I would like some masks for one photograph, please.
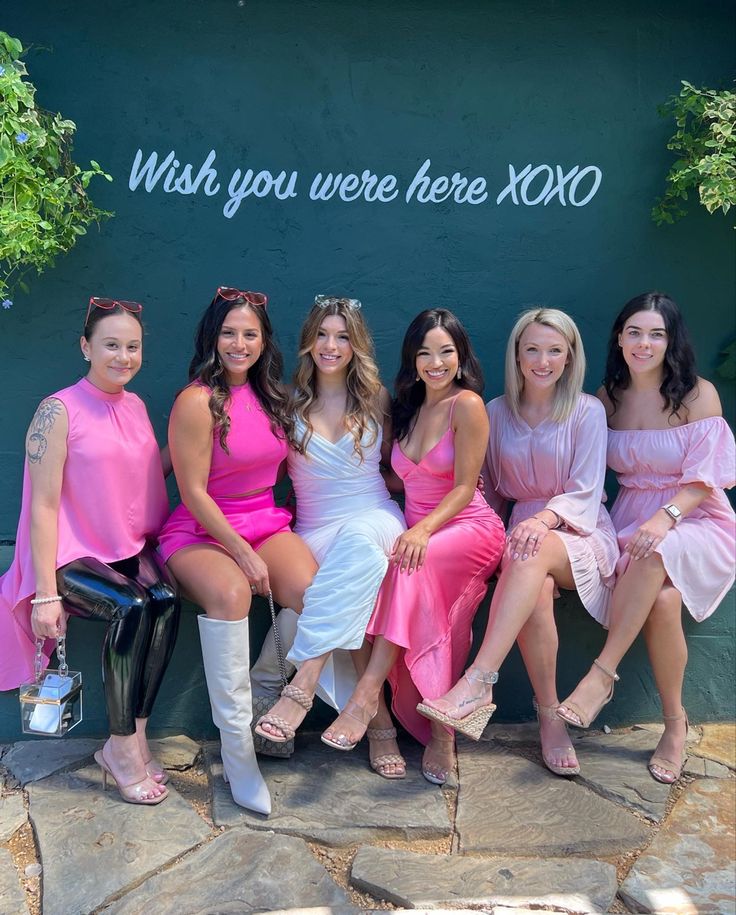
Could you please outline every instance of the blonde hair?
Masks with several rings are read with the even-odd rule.
[[[292,413],[304,422],[306,430],[301,439],[292,438],[291,445],[303,454],[314,431],[309,416],[317,397],[316,385],[317,371],[311,352],[323,320],[329,316],[338,316],[344,319],[349,340],[353,353],[346,375],[347,401],[345,424],[354,439],[354,452],[363,460],[362,441],[367,431],[369,437],[366,444],[371,445],[375,443],[384,418],[380,403],[381,384],[375,359],[373,342],[360,310],[351,305],[352,299],[330,298],[326,304],[315,304],[304,321],[300,335],[297,366],[294,375],[294,385],[290,405]]]
[[[568,362],[561,377],[556,384],[551,419],[556,422],[562,422],[570,416],[582,391],[586,365],[582,340],[575,322],[565,313],[557,309],[537,307],[526,311],[520,315],[511,332],[507,345],[505,363],[505,393],[508,405],[515,416],[520,417],[520,403],[525,380],[518,364],[518,348],[520,339],[524,331],[532,324],[539,324],[550,328],[562,335],[568,344]]]

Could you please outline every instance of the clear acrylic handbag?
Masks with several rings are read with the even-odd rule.
[[[82,672],[69,670],[66,661],[65,637],[57,638],[57,649],[58,669],[42,671],[42,658],[43,640],[37,639],[34,663],[34,681],[21,685],[19,693],[22,728],[24,734],[40,736],[63,737],[82,720]]]

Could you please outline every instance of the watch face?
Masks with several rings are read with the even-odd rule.
[[[681,512],[677,506],[673,505],[665,505],[665,510],[673,519],[678,520],[681,516]]]

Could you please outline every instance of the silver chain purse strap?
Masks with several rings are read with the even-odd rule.
[[[260,754],[280,758],[289,758],[294,752],[294,738],[284,742],[275,742],[255,733],[253,738],[255,751]],[[285,658],[279,630],[272,592],[270,590],[267,596],[271,618],[274,641],[282,689],[288,682]],[[255,726],[259,717],[269,712],[277,700],[278,696],[262,696],[254,695],[252,699],[254,716],[251,727]]]
[[[279,670],[282,686],[285,687],[288,683],[288,679],[286,671],[286,666],[274,604],[272,592],[270,589],[267,596],[272,623],[276,652],[279,666]]]

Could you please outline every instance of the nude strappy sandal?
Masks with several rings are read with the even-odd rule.
[[[496,704],[488,703],[482,705],[463,717],[453,717],[425,702],[420,702],[415,709],[425,717],[440,723],[462,733],[476,741],[480,739],[487,724],[496,709]],[[482,687],[491,686],[498,682],[498,672],[485,671],[475,667],[470,667],[464,674],[465,679],[472,686],[474,682],[482,684]],[[469,702],[482,698],[482,692],[478,695],[465,701]]]
[[[588,714],[579,706],[568,698],[556,708],[557,716],[568,724],[583,729],[590,727],[591,723],[597,718],[604,706],[610,702],[613,697],[615,683],[621,679],[616,672],[609,670],[601,664],[597,658],[592,663],[612,680],[609,692],[599,704]],[[565,712],[571,712],[577,717],[575,718]]]
[[[688,757],[686,752],[687,736],[689,729],[689,721],[687,713],[683,708],[681,714],[672,716],[663,716],[663,720],[668,721],[678,721],[684,719],[686,728],[686,740],[681,759],[679,763],[677,763],[664,757],[657,755],[656,750],[648,764],[648,770],[651,776],[657,781],[663,784],[671,785],[679,779],[684,765]],[[653,769],[654,765],[672,774],[672,779],[667,779],[656,773]]]
[[[254,729],[254,733],[275,743],[284,743],[294,738],[295,728],[280,716],[269,713],[260,718]],[[305,691],[292,684],[287,684],[281,691],[281,697],[290,699],[308,711],[312,708],[313,700]],[[281,736],[264,730],[262,724],[268,724],[281,730]]]
[[[406,762],[402,755],[393,753],[374,756],[370,755],[370,765],[373,770],[382,777],[390,780],[406,778]],[[370,727],[365,731],[371,749],[374,742],[379,742],[387,740],[396,740],[398,731],[393,727],[383,729]],[[392,772],[388,771],[391,766],[397,767],[400,771]]]
[[[574,776],[580,774],[580,766],[566,767],[555,765],[548,758],[543,749],[541,753],[544,764],[550,771],[557,775],[568,777]],[[560,719],[557,713],[557,705],[548,706],[542,705],[533,696],[533,705],[539,723],[543,717],[549,721],[559,721]],[[570,745],[551,748],[552,752],[557,751],[562,751],[575,754],[575,749]]]

